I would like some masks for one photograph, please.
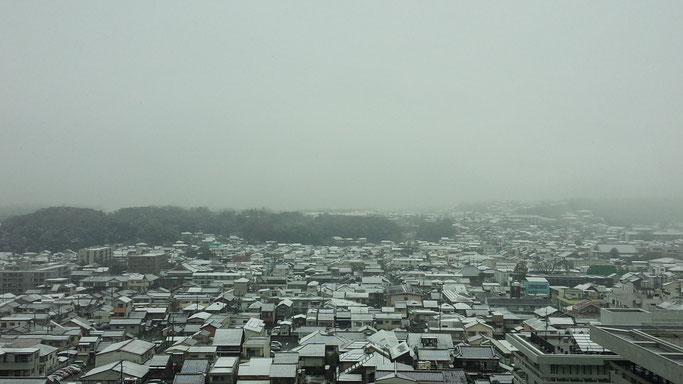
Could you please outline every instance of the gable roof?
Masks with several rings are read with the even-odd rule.
[[[125,352],[141,356],[143,355],[155,347],[155,344],[143,340],[135,339],[114,343],[108,346],[96,355],[101,355],[106,353],[115,352]]]
[[[117,362],[106,364],[99,367],[94,368],[86,373],[80,378],[88,378],[107,371],[111,370],[112,371],[119,372],[123,371],[124,376],[127,376],[141,378],[148,374],[149,369],[147,366],[138,364],[128,361],[117,361]]]
[[[456,347],[455,358],[462,359],[480,360],[483,359],[497,359],[494,350],[491,346],[472,346],[460,345]]]

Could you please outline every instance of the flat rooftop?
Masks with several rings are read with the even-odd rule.
[[[591,329],[591,339],[609,348],[624,358],[649,370],[674,383],[683,383],[683,327],[638,327],[594,326]]]

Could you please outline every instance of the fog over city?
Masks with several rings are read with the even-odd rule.
[[[276,209],[355,208],[406,209],[453,206],[466,201],[519,199],[680,197],[683,131],[683,43],[682,2],[583,1],[571,2],[346,2],[57,2],[7,1],[0,3],[0,187],[1,205],[79,205],[106,209],[153,204],[236,208],[265,207]]]

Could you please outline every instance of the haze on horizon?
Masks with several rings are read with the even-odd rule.
[[[563,2],[329,2],[307,1],[275,2],[177,2],[7,1],[0,3],[0,204],[64,204],[107,208],[162,204],[240,208],[268,206],[275,209],[447,207],[472,200],[521,199],[680,197],[683,131],[683,30],[681,2],[591,1]]]

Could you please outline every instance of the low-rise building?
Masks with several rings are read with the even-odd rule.
[[[0,270],[0,291],[3,292],[22,294],[27,290],[34,289],[39,286],[44,285],[47,281],[51,279],[68,278],[70,274],[71,268],[66,264],[55,264],[53,265],[43,266],[33,269],[11,270]]]
[[[168,254],[164,252],[154,252],[152,253],[148,253],[137,255],[128,255],[128,267],[127,271],[130,273],[151,274],[160,275],[160,272],[168,266]]]
[[[122,377],[136,383],[145,381],[149,372],[149,367],[129,361],[117,361],[102,365],[92,369],[84,374],[80,379],[82,384],[119,384]]]
[[[93,263],[102,264],[107,264],[111,262],[113,257],[112,248],[110,247],[91,247],[79,250],[77,254],[76,259],[77,264],[82,265],[95,264]]]
[[[217,347],[216,353],[218,357],[231,356],[240,356],[242,349],[241,349],[244,334],[243,329],[233,328],[228,329],[217,329],[213,340],[211,344]]]
[[[564,383],[598,383],[609,382],[610,361],[620,359],[616,355],[590,340],[588,332],[579,334],[549,335],[543,335],[532,332],[530,333],[510,333],[506,335],[506,340],[518,350],[514,352],[515,369],[514,376],[517,383],[551,384]]]
[[[40,375],[40,348],[36,347],[29,347],[27,348],[0,348],[0,377],[19,377],[32,376],[36,377]]]
[[[601,326],[591,326],[591,340],[601,345],[619,355],[621,359],[610,361],[609,372],[611,383],[616,384],[683,383],[683,348],[678,340],[683,336],[683,332],[680,328],[652,327],[642,328]]]
[[[98,353],[96,355],[96,366],[101,366],[116,361],[125,360],[139,364],[143,364],[154,355],[155,348],[155,344],[142,340],[133,339],[115,343],[110,345]]]
[[[237,380],[237,371],[239,360],[239,358],[234,356],[227,356],[225,357],[219,357],[208,373],[207,383],[212,384],[235,384]]]

